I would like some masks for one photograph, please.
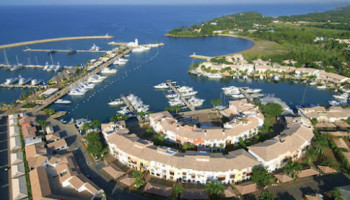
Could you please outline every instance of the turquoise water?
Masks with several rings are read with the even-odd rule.
[[[111,76],[82,97],[64,97],[72,100],[73,104],[69,106],[62,106],[52,105],[55,109],[68,111],[67,119],[84,117],[106,121],[115,113],[115,108],[111,108],[107,104],[110,100],[120,97],[120,93],[126,94],[133,93],[142,98],[145,103],[150,105],[152,111],[161,111],[168,105],[163,93],[153,89],[153,85],[170,79],[182,84],[190,86],[199,91],[197,97],[206,99],[204,107],[210,107],[210,99],[222,97],[220,88],[227,85],[246,86],[263,89],[263,93],[274,94],[291,105],[327,103],[331,96],[331,92],[296,84],[284,83],[275,83],[260,81],[251,81],[247,82],[229,79],[220,81],[215,81],[190,75],[186,72],[190,64],[198,61],[188,57],[191,53],[213,56],[231,53],[243,50],[252,46],[251,42],[244,39],[224,37],[200,38],[169,38],[162,36],[170,29],[183,25],[189,25],[225,15],[245,11],[257,11],[270,16],[287,15],[326,10],[334,7],[330,5],[243,5],[221,6],[66,6],[0,7],[0,24],[2,28],[0,32],[0,44],[22,41],[56,37],[111,34],[116,38],[109,40],[81,40],[32,45],[31,48],[64,49],[88,49],[94,43],[106,50],[112,48],[106,44],[110,41],[130,41],[138,38],[140,43],[159,42],[165,42],[165,47],[156,48],[144,53],[132,53],[127,64],[118,68],[118,73]],[[27,63],[29,57],[32,63],[44,64],[51,61],[49,54],[38,52],[23,52],[24,47],[6,49],[10,63],[16,63],[15,54],[19,57],[20,63]],[[82,53],[69,56],[64,53],[55,53],[53,57],[54,63],[59,62],[64,65],[76,66],[81,64],[86,60],[98,57],[100,54]],[[10,72],[0,69],[0,82],[4,82],[6,78],[21,75],[25,77],[37,78],[43,80],[49,80],[54,74],[45,72],[39,69],[28,69],[15,72]],[[21,89],[0,89],[0,101],[10,102],[18,98]],[[4,62],[1,50],[0,52],[0,63]]]

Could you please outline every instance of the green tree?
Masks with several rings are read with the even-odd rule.
[[[253,171],[251,177],[252,181],[256,183],[257,185],[262,186],[266,186],[270,184],[271,180],[271,176],[268,172],[264,167],[257,166],[253,168]]]
[[[300,163],[294,162],[290,160],[284,167],[283,170],[283,172],[287,174],[294,179],[295,179],[298,172],[302,171],[302,165]]]
[[[339,189],[335,189],[331,191],[330,190],[331,196],[334,200],[345,200],[345,199],[341,193]]]
[[[275,195],[268,192],[269,191],[264,191],[261,195],[259,199],[262,200],[271,200],[275,199]]]
[[[263,111],[267,116],[273,118],[271,117],[277,118],[279,116],[283,113],[283,109],[281,105],[274,103],[270,103],[263,107]]]
[[[128,119],[128,116],[118,113],[116,115],[110,118],[110,121],[114,122],[126,120]]]
[[[145,183],[143,179],[139,178],[136,178],[134,183],[133,186],[134,188],[139,189],[143,187]]]
[[[142,174],[142,172],[138,170],[136,170],[132,172],[132,176],[135,178],[141,178]]]
[[[48,108],[44,109],[45,116],[46,115],[53,115],[57,112],[53,109],[49,109]]]
[[[84,123],[82,126],[82,130],[85,131],[86,131],[92,128],[91,123]]]
[[[184,143],[182,146],[183,149],[186,150],[190,149],[194,149],[195,147],[193,144],[189,143]]]
[[[98,120],[93,120],[90,124],[91,127],[95,129],[99,128],[101,126],[101,122]]]
[[[40,125],[44,131],[45,127],[46,128],[48,124],[47,121],[43,120],[38,120],[39,127]]]
[[[219,182],[209,181],[208,181],[205,187],[205,190],[209,193],[211,197],[218,197],[223,194],[224,194],[224,192],[225,186]]]
[[[89,133],[88,133],[86,137],[85,137],[87,145],[87,151],[93,155],[94,157],[101,158],[105,152],[106,153],[108,150],[108,149],[104,144],[102,141],[101,136],[98,132],[91,132]]]
[[[136,114],[142,118],[144,118],[146,114],[144,114],[146,113],[142,111],[140,112],[139,112]]]
[[[180,198],[180,195],[183,193],[184,189],[182,185],[177,185],[174,187],[174,191],[176,195],[176,198]]]
[[[212,105],[215,106],[222,104],[222,100],[220,99],[212,99],[211,102]]]

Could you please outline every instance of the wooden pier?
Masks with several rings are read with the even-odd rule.
[[[67,94],[68,94],[71,89],[71,88],[88,79],[90,75],[99,73],[105,68],[111,65],[116,60],[124,56],[132,51],[132,48],[127,48],[121,53],[111,58],[106,62],[102,64],[98,67],[92,71],[82,76],[69,85],[57,92],[45,100],[42,105],[38,105],[30,110],[31,112],[35,114],[42,110],[53,103]],[[1,116],[7,115],[17,111],[18,110],[20,110],[24,103],[20,104],[18,104],[15,108],[7,111],[4,114],[0,115]],[[26,101],[35,101],[35,97],[31,98],[33,99],[29,99]]]
[[[105,35],[103,36],[87,36],[71,37],[67,37],[55,38],[38,40],[22,42],[9,44],[4,45],[0,45],[0,49],[3,49],[16,47],[30,45],[42,43],[54,42],[63,41],[74,40],[91,39],[109,39],[114,38],[113,36]]]
[[[177,89],[175,86],[174,87],[171,80],[167,80],[167,83],[166,84],[177,94],[184,103],[191,111],[195,111],[195,107],[192,106],[181,94]]]
[[[121,46],[125,46],[128,44],[125,42],[109,42],[108,45]],[[155,43],[158,44],[160,46],[164,46],[165,44],[161,42],[162,43]],[[140,44],[142,45],[138,45],[141,46],[146,46],[149,44]]]
[[[248,101],[253,102],[253,98],[245,91],[245,89],[240,87],[239,89],[240,91],[245,97],[246,99],[247,97]]]
[[[0,87],[5,88],[39,88],[44,86],[42,85],[20,85],[16,84],[10,85],[4,84],[0,84]]]
[[[46,66],[42,65],[23,65],[22,68],[43,68]],[[11,66],[12,65],[8,65],[0,64],[0,67],[5,68],[10,68]],[[73,68],[73,66],[63,66],[64,69],[68,69]],[[20,70],[19,68],[18,70]]]
[[[121,93],[121,98],[124,103],[129,109],[133,114],[137,114],[137,111],[136,110],[126,97],[122,94]]]
[[[193,54],[188,57],[192,58],[197,59],[207,60],[208,61],[214,57],[212,57],[200,55]]]
[[[108,51],[102,50],[97,51],[95,50],[69,50],[53,49],[34,49],[28,48],[22,51],[27,52],[48,52],[46,53],[55,52],[72,53],[105,53]]]

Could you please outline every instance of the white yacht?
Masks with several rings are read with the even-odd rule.
[[[138,47],[133,49],[132,52],[134,52],[138,53],[139,52],[143,52],[148,50],[150,49],[142,46],[140,46]]]
[[[213,74],[209,73],[207,75],[208,78],[215,79],[219,79],[223,78],[222,74],[218,73]]]
[[[119,58],[118,60],[114,61],[114,63],[112,64],[117,65],[125,65],[128,61],[128,59]]]
[[[115,100],[108,103],[108,105],[113,106],[118,106],[124,104],[124,102],[120,99],[115,99]]]
[[[319,89],[326,89],[328,87],[325,85],[321,85],[316,87]]]
[[[69,95],[76,96],[78,96],[85,95],[86,91],[81,89],[72,89],[69,93]]]
[[[29,78],[27,79],[21,76],[19,76],[18,81],[18,85],[24,85],[29,82],[32,80]]]
[[[24,66],[22,65],[14,65],[10,67],[10,71],[15,71],[20,69]]]
[[[58,62],[57,65],[55,65],[52,67],[54,72],[58,72],[61,68],[60,64]]]
[[[190,92],[185,92],[181,94],[183,97],[188,97],[196,95],[198,92],[196,91],[188,91]]]
[[[153,88],[160,89],[166,89],[170,87],[165,83],[161,83],[152,87],[155,87]]]
[[[244,98],[244,95],[242,94],[235,94],[231,96],[236,99],[240,99]]]
[[[101,73],[106,74],[112,74],[117,73],[117,70],[116,69],[112,69],[108,67],[104,68],[101,72]]]
[[[94,43],[90,49],[90,51],[99,51],[100,49],[100,47],[99,47],[95,44]]]
[[[179,96],[175,93],[171,93],[171,94],[166,95],[166,98],[175,98]]]
[[[344,93],[340,95],[333,95],[333,98],[340,100],[347,100],[349,98],[349,94],[348,93]]]
[[[275,75],[273,78],[274,81],[278,82],[280,80],[279,75]]]
[[[59,99],[55,102],[55,104],[59,104],[66,105],[71,104],[71,101],[67,100]]]
[[[183,93],[193,91],[193,88],[191,87],[185,86],[183,86],[177,89],[180,93]]]
[[[48,63],[47,61],[43,69],[45,71],[47,71],[49,67]]]
[[[197,107],[198,107],[202,106],[205,100],[204,99],[200,99],[192,96],[188,101],[192,106]]]
[[[262,91],[262,89],[251,89],[249,88],[245,91],[248,93],[258,93]]]
[[[313,81],[308,84],[311,86],[317,85],[317,82],[315,81]]]
[[[13,84],[18,81],[18,78],[10,78],[6,79],[6,81],[4,83],[4,85],[9,85]]]
[[[36,85],[41,84],[39,83],[41,82],[36,79],[32,79],[31,81],[31,85],[35,86]]]

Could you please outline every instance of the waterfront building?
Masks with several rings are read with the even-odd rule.
[[[229,107],[221,112],[221,114],[229,118],[230,122],[224,124],[224,128],[210,128],[206,129],[188,125],[179,122],[167,111],[158,113],[150,114],[150,125],[156,133],[165,135],[165,137],[169,142],[181,144],[189,143],[199,147],[203,147],[207,149],[218,148],[224,148],[228,145],[232,145],[238,143],[240,138],[249,138],[258,133],[258,129],[263,126],[264,120],[264,116],[255,105],[247,102],[246,100],[229,101]]]
[[[285,163],[290,159],[295,160],[301,157],[302,154],[310,144],[313,137],[313,128],[311,122],[307,118],[301,117],[286,117],[286,128],[281,134],[277,136],[272,139],[253,145],[248,148],[249,153],[253,155],[269,172],[271,172],[284,166]]]
[[[299,78],[311,76],[316,76],[314,77],[319,78],[321,71],[317,69],[311,68],[296,68],[295,71],[295,73]]]
[[[239,150],[231,152],[227,155],[223,155],[222,153],[206,153],[189,151],[185,153],[179,153],[178,151],[165,147],[159,147],[148,141],[140,139],[134,134],[118,133],[118,129],[114,129],[112,125],[108,128],[105,124],[102,132],[106,140],[110,150],[110,153],[122,163],[136,170],[147,171],[153,176],[169,180],[176,181],[190,182],[204,184],[209,180],[220,181],[223,183],[232,183],[242,181],[250,178],[253,167],[260,164],[249,153],[244,150]]]
[[[302,108],[298,108],[298,113],[301,115],[310,119],[317,119],[318,122],[335,122],[339,120],[344,120],[350,117],[350,108],[343,108],[339,106],[335,107],[336,106],[333,106],[328,109],[324,107],[320,106],[314,106],[316,107]]]

